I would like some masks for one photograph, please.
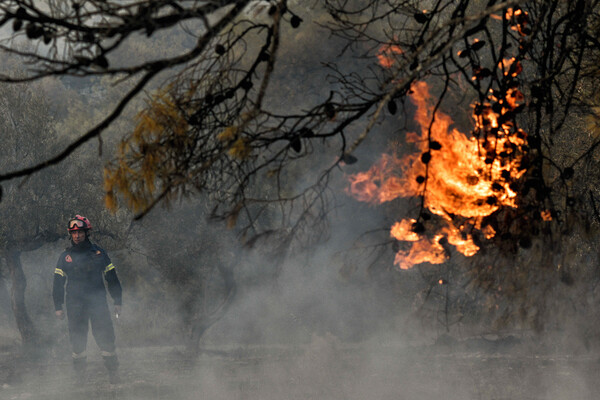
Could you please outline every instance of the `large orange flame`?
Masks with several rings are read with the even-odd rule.
[[[412,84],[410,99],[416,107],[415,118],[421,132],[406,134],[406,141],[414,144],[419,151],[402,157],[395,153],[384,155],[369,171],[351,175],[349,191],[357,200],[378,204],[402,197],[422,197],[422,207],[439,217],[434,232],[424,225],[425,214],[420,213],[424,220],[406,219],[394,223],[389,234],[398,241],[407,242],[408,250],[398,250],[394,262],[403,270],[424,262],[439,264],[448,258],[449,244],[466,256],[473,256],[479,249],[473,238],[473,232],[479,232],[483,238],[492,239],[497,232],[489,225],[483,226],[483,219],[503,207],[516,207],[516,193],[511,187],[526,171],[520,166],[526,143],[526,134],[515,126],[514,118],[524,99],[515,82],[523,67],[514,57],[500,61],[496,68],[510,84],[503,92],[489,91],[485,101],[474,104],[472,112],[474,123],[473,135],[467,136],[454,127],[452,119],[434,107],[428,86],[424,81]],[[501,16],[491,16],[500,20],[504,18],[523,37],[528,34],[529,16],[524,10],[510,8]],[[402,49],[393,44],[382,45],[377,54],[378,61],[384,68],[392,68],[398,55],[403,54]],[[493,73],[479,66],[473,66],[473,80],[483,79]],[[550,213],[541,217],[551,219]],[[480,40],[474,39],[472,46]]]
[[[494,135],[483,135],[482,140],[467,136],[455,128],[451,117],[438,110],[433,117],[434,108],[428,85],[424,82],[417,82],[412,87],[411,101],[416,105],[415,120],[420,127],[420,133],[407,133],[407,141],[413,142],[420,152],[400,157],[396,154],[384,154],[378,163],[368,171],[351,176],[349,190],[358,200],[378,204],[398,198],[423,196],[425,208],[442,219],[442,225],[433,237],[417,234],[414,228],[417,221],[408,219],[397,222],[391,229],[391,236],[398,240],[412,243],[410,249],[398,251],[394,263],[404,270],[423,262],[435,264],[444,262],[448,256],[444,247],[446,242],[466,256],[473,256],[479,249],[472,237],[472,229],[480,230],[485,238],[492,238],[495,233],[490,226],[481,227],[482,219],[503,207],[516,207],[516,194],[509,185],[521,177],[524,172],[519,166],[520,161],[519,150],[525,143],[525,133],[514,134],[513,125],[507,122],[498,123],[502,114],[515,108],[523,97],[515,95],[503,105],[500,113],[495,113],[490,105],[475,106],[473,112],[476,130],[482,132],[495,128]]]
[[[483,219],[503,207],[517,207],[516,194],[510,185],[522,177],[526,170],[520,166],[526,143],[526,134],[515,126],[514,117],[523,102],[523,95],[514,83],[523,68],[513,57],[502,61],[496,67],[510,85],[502,92],[490,91],[485,100],[474,104],[472,112],[474,123],[473,135],[467,136],[455,128],[451,118],[434,107],[426,82],[417,82],[412,85],[410,99],[416,105],[415,120],[420,127],[420,132],[406,134],[406,140],[418,148],[418,152],[401,157],[396,153],[384,155],[369,171],[351,175],[349,192],[360,201],[378,204],[402,197],[422,197],[422,207],[439,217],[434,232],[423,223],[427,214],[419,213],[423,220],[405,219],[395,223],[389,234],[398,241],[407,242],[408,250],[398,250],[394,263],[404,270],[425,262],[440,264],[448,258],[449,244],[466,256],[473,256],[479,249],[473,238],[473,232],[479,232],[483,238],[492,239],[497,232],[489,225],[483,226]],[[510,8],[501,16],[492,15],[495,19],[507,21],[522,36],[528,35],[529,15],[523,10]],[[403,54],[402,49],[392,43],[380,47],[377,57],[383,67],[392,69],[398,55]],[[479,66],[473,66],[473,80],[483,79],[493,73]],[[550,213],[541,217],[551,219]],[[480,40],[474,39],[472,46]]]

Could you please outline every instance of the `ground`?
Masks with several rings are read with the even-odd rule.
[[[312,343],[296,346],[287,345],[269,346],[250,345],[204,348],[197,361],[190,361],[180,346],[124,348],[119,349],[122,382],[113,386],[109,383],[99,354],[90,353],[88,381],[78,386],[72,382],[70,359],[64,355],[51,357],[44,361],[27,361],[13,352],[5,352],[0,363],[0,399],[46,399],[50,400],[93,399],[209,399],[214,400],[257,399],[426,399],[507,399],[598,399],[600,360],[598,354],[583,352],[576,354],[536,345],[535,341],[478,339],[467,342],[440,341],[430,345],[411,346],[406,344],[372,341],[365,343],[343,343],[332,337],[313,337]]]

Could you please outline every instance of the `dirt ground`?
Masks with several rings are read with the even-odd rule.
[[[180,347],[120,348],[121,382],[113,386],[109,383],[99,354],[90,353],[87,383],[78,385],[73,383],[70,359],[65,354],[44,360],[28,361],[12,352],[3,352],[0,367],[0,400],[33,399],[65,400],[78,399],[267,399],[496,399],[597,399],[600,387],[600,357],[592,353],[568,354],[555,350],[542,350],[531,343],[498,344],[484,339],[466,344],[442,343],[426,346],[412,346],[384,343],[345,344],[329,337],[315,337],[310,344],[299,346],[224,346],[205,349],[195,363],[188,360]]]

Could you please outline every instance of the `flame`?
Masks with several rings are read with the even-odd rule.
[[[395,223],[392,227],[390,232],[391,236],[400,240],[415,242],[421,240],[418,234],[412,230],[414,225],[417,221],[413,219],[406,219]]]
[[[490,18],[500,21],[502,21],[503,18],[508,21],[512,21],[514,17],[513,23],[511,25],[510,29],[519,32],[520,35],[525,36],[528,34],[525,29],[529,23],[529,16],[527,12],[521,9],[508,8],[504,14],[504,16],[494,14],[490,14]]]
[[[514,20],[514,22],[510,28],[511,29],[518,32],[521,36],[525,36],[529,33],[526,32],[527,25],[529,24],[529,16],[527,12],[519,8],[515,9],[511,8],[508,8],[504,16],[506,20]]]
[[[551,221],[552,219],[551,211],[547,210],[545,210],[540,213],[543,221]]]
[[[517,77],[522,71],[522,66],[520,62],[516,61],[514,57],[513,57],[502,60],[498,66],[503,72],[504,70],[504,75],[513,77]]]
[[[408,244],[395,254],[395,265],[404,270],[425,262],[437,264],[447,261],[450,245],[465,256],[473,256],[479,249],[473,236],[475,231],[488,241],[496,235],[494,228],[483,223],[484,219],[503,207],[517,207],[517,194],[511,186],[526,172],[521,166],[521,159],[525,151],[527,134],[515,126],[514,115],[523,104],[524,96],[514,83],[523,69],[521,63],[513,57],[501,60],[495,68],[510,85],[502,92],[490,90],[485,100],[473,104],[472,111],[474,127],[471,135],[465,135],[453,126],[454,122],[448,115],[435,108],[426,82],[416,82],[412,85],[409,98],[416,107],[415,120],[420,127],[419,131],[406,133],[406,142],[414,145],[417,151],[411,154],[401,156],[397,153],[383,154],[378,162],[367,171],[350,176],[349,193],[360,201],[379,204],[399,198],[422,198],[422,208],[437,216],[434,225],[425,221],[426,213],[420,212],[420,221],[405,218],[391,226],[390,236]],[[520,8],[508,8],[503,16],[491,15],[496,20],[506,19],[513,29],[523,36],[528,34],[529,15]],[[387,44],[380,47],[377,56],[379,63],[386,68],[393,67],[397,56],[404,53],[398,45]],[[473,80],[485,79],[494,73],[486,68],[473,66]],[[546,211],[540,216],[545,220],[552,220],[551,212]],[[474,39],[473,44],[478,43],[480,39]]]
[[[525,132],[515,130],[510,122],[499,122],[503,114],[515,108],[522,99],[522,95],[516,88],[501,100],[490,97],[501,105],[501,112],[495,112],[491,104],[477,104],[473,107],[474,131],[480,138],[465,135],[453,126],[453,120],[446,114],[437,110],[432,124],[434,107],[428,85],[424,82],[416,82],[411,88],[410,100],[416,107],[415,120],[420,127],[420,132],[407,134],[407,142],[413,142],[419,151],[402,157],[395,153],[382,155],[379,161],[367,171],[350,176],[349,192],[360,201],[379,204],[401,198],[424,196],[423,207],[441,218],[441,225],[432,237],[418,233],[416,219],[405,219],[393,224],[390,235],[398,241],[409,242],[411,248],[396,252],[394,263],[401,269],[408,269],[417,264],[427,262],[438,265],[448,259],[448,245],[452,245],[462,254],[469,256],[476,254],[479,249],[473,238],[472,231],[477,230],[488,240],[496,234],[492,226],[482,226],[482,220],[502,207],[516,207],[516,194],[509,185],[520,178],[524,172],[520,167],[519,148],[525,144]],[[507,61],[508,70],[511,64]]]
[[[398,45],[388,44],[386,45],[382,45],[379,49],[377,54],[377,58],[380,64],[385,68],[390,68],[396,61],[395,56],[403,53],[403,51]]]
[[[396,265],[401,269],[409,269],[418,264],[428,262],[432,264],[439,264],[444,262],[447,258],[446,252],[440,242],[443,236],[441,235],[436,235],[433,240],[423,238],[416,242],[411,246],[410,250],[406,251],[401,250],[396,253],[394,263]]]

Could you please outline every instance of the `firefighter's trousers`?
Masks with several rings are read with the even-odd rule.
[[[92,332],[95,340],[98,346],[103,352],[110,353],[115,353],[115,335],[110,313],[105,294],[101,296],[93,296],[85,298],[68,298],[66,303],[67,309],[69,333],[73,352],[75,354],[81,354],[86,350],[89,325],[91,321]]]

